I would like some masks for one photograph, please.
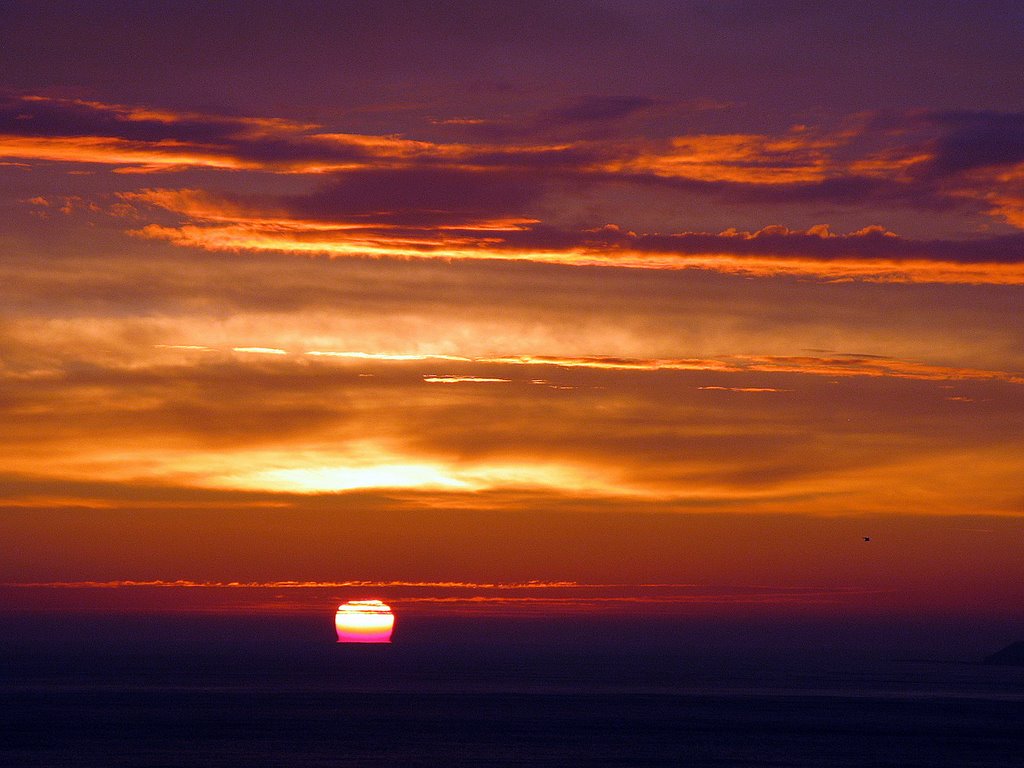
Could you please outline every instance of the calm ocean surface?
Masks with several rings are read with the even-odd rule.
[[[867,643],[815,648],[808,635],[761,643],[753,636],[704,635],[663,625],[624,629],[614,622],[410,621],[391,646],[337,646],[318,621],[288,619],[19,617],[7,621],[0,661],[0,766],[295,766],[1015,766],[1024,766],[1024,668],[998,668],[947,660],[900,659]]]

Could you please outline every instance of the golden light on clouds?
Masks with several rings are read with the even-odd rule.
[[[891,283],[1024,285],[1024,262],[961,262],[949,260],[843,257],[823,259],[811,256],[763,255],[739,255],[729,252],[727,238],[749,238],[753,233],[721,233],[717,250],[701,253],[673,253],[669,244],[662,250],[633,250],[628,247],[604,248],[584,244],[559,250],[539,248],[519,249],[493,242],[486,233],[503,230],[515,231],[521,224],[511,222],[461,226],[465,236],[451,237],[445,229],[419,229],[414,236],[389,236],[348,223],[332,227],[320,225],[307,229],[297,221],[280,228],[241,225],[205,226],[185,224],[175,227],[152,224],[130,233],[139,237],[169,241],[181,247],[230,252],[275,252],[338,258],[382,258],[505,261],[570,266],[667,271],[702,270],[752,277],[802,277],[833,281],[858,281]]]
[[[405,489],[470,493],[496,488],[534,488],[579,494],[643,495],[644,490],[617,483],[599,467],[537,460],[509,463],[499,458],[490,461],[458,462],[431,460],[409,455],[404,456],[370,445],[354,443],[347,455],[330,452],[256,452],[240,451],[232,455],[184,457],[180,464],[171,458],[163,470],[170,477],[190,469],[195,483],[201,487],[302,494],[335,493],[365,489]],[[207,467],[207,472],[200,476],[200,467]]]
[[[242,488],[305,493],[329,493],[359,489],[376,488],[396,489],[401,488],[455,490],[469,490],[473,488],[467,481],[458,479],[445,472],[443,467],[426,464],[402,464],[398,463],[364,467],[330,467],[257,470],[248,475],[230,477],[223,480],[211,479],[214,485],[221,483]]]
[[[809,137],[805,131],[795,130],[789,136],[775,137],[751,134],[678,136],[671,139],[667,146],[611,165],[609,169],[618,172],[650,172],[662,177],[755,184],[792,184],[819,181],[837,169],[828,152],[845,143],[842,137]]]

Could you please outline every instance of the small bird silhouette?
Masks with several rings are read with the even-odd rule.
[[[869,542],[871,541],[871,537],[865,536],[863,537],[862,537],[864,542]]]

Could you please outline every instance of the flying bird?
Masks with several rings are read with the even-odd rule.
[[[863,537],[862,537],[864,542],[869,542],[871,541],[871,537],[865,536]]]

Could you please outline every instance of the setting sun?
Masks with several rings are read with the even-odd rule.
[[[338,606],[335,618],[338,643],[390,643],[395,619],[390,607],[379,600],[353,600]]]

